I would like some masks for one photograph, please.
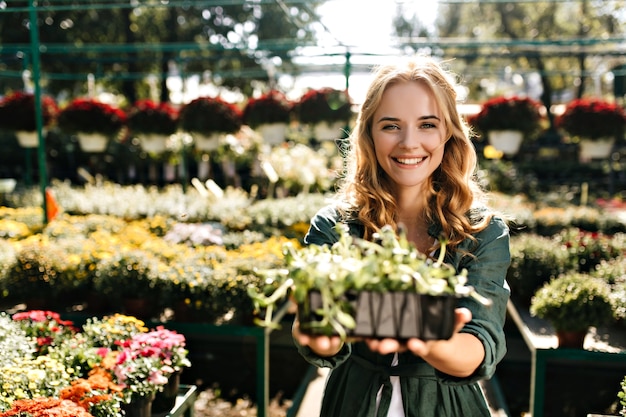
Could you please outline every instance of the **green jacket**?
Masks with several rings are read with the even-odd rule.
[[[463,241],[456,252],[446,254],[446,262],[455,266],[458,271],[464,269],[468,270],[468,284],[493,301],[493,305],[486,307],[471,298],[460,298],[457,306],[470,308],[473,318],[461,331],[474,334],[485,346],[485,359],[473,375],[467,378],[457,378],[436,370],[422,359],[409,352],[400,353],[397,367],[389,367],[394,355],[381,355],[371,352],[364,343],[346,344],[335,357],[319,357],[308,348],[296,344],[301,355],[309,362],[319,367],[327,367],[332,369],[326,385],[320,417],[374,417],[376,410],[376,393],[384,386],[379,415],[385,416],[391,394],[389,375],[400,375],[402,398],[406,417],[469,417],[490,416],[486,401],[477,381],[493,376],[496,366],[506,353],[506,342],[503,328],[506,315],[506,307],[510,292],[505,277],[510,263],[509,240],[509,229],[501,218],[493,217],[487,227],[475,235],[476,242],[469,240]],[[310,228],[305,238],[307,244],[332,244],[339,239],[334,227],[339,220],[339,214],[331,205],[320,210],[312,220]],[[351,233],[360,237],[364,231],[359,223],[349,223]],[[430,236],[439,237],[440,226],[432,225],[429,229]],[[481,216],[481,211],[473,211],[473,215]],[[463,256],[463,252],[473,254]]]

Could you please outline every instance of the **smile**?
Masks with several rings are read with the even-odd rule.
[[[420,158],[393,158],[395,161],[401,164],[406,165],[417,165],[422,162],[426,159],[426,157],[422,157]]]

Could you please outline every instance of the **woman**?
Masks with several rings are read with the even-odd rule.
[[[313,336],[301,333],[296,318],[292,332],[298,349],[305,359],[318,366],[332,368],[327,381],[321,411],[321,417],[400,416],[459,417],[490,416],[489,410],[477,380],[491,377],[507,349],[503,329],[509,292],[505,277],[510,261],[508,228],[505,222],[487,208],[484,196],[474,180],[477,161],[475,150],[469,138],[469,130],[457,112],[455,85],[449,73],[432,59],[420,58],[397,65],[382,66],[375,73],[349,140],[346,172],[335,202],[317,213],[305,238],[307,244],[333,244],[338,238],[334,226],[339,222],[348,224],[352,234],[369,239],[385,224],[404,231],[409,239],[420,251],[437,256],[439,235],[447,237],[446,262],[468,271],[468,284],[493,301],[492,306],[484,306],[470,297],[459,299],[454,335],[448,340],[425,341],[413,338],[404,343],[394,339],[371,339],[344,343],[339,337]]]

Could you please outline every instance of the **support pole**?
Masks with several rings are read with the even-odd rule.
[[[43,134],[43,118],[40,79],[40,44],[39,40],[38,19],[36,8],[36,0],[29,0],[29,16],[30,24],[29,24],[31,48],[33,77],[35,106],[35,115],[36,127],[38,138],[38,156],[39,180],[42,197],[43,219],[44,224],[48,223],[47,212],[46,190],[47,186],[47,173],[45,149],[45,144]]]

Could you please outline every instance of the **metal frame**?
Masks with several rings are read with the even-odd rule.
[[[553,336],[554,342],[552,347],[538,341],[538,337],[544,338],[546,334],[539,335],[528,326],[528,317],[509,300],[507,307],[508,313],[515,323],[531,353],[530,407],[530,416],[535,417],[543,417],[546,394],[545,390],[546,384],[547,366],[549,362],[563,361],[576,362],[606,362],[626,365],[626,346],[614,346],[619,352],[611,352],[595,350],[560,348],[556,348],[556,337],[553,332],[546,335]],[[545,329],[551,329],[550,325],[546,323]]]

